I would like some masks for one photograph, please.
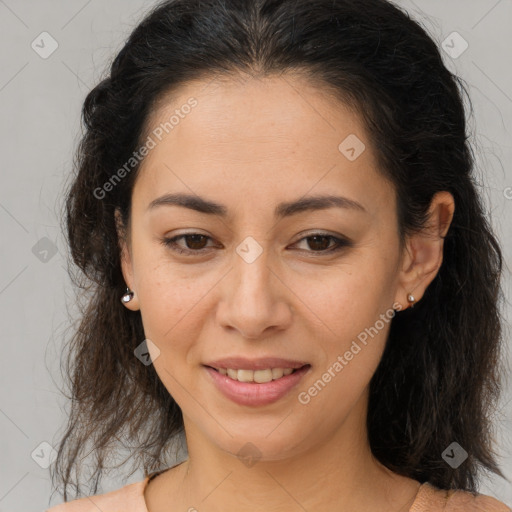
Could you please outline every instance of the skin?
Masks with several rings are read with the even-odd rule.
[[[298,392],[307,391],[350,347],[357,335],[376,323],[382,313],[407,308],[409,292],[419,301],[442,263],[443,238],[453,217],[454,199],[448,192],[437,193],[432,202],[428,227],[408,239],[400,251],[394,187],[380,174],[377,158],[359,115],[295,75],[260,79],[201,81],[187,84],[154,111],[149,126],[156,127],[192,96],[199,102],[146,157],[134,187],[128,238],[122,242],[122,270],[127,284],[136,295],[125,307],[141,313],[146,335],[161,352],[152,362],[158,375],[183,412],[189,459],[154,479],[144,492],[149,512],[238,510],[242,511],[341,510],[378,512],[408,510],[419,488],[419,482],[392,473],[373,457],[365,435],[369,382],[381,358],[390,324],[386,324],[308,404],[298,402]],[[222,395],[210,381],[202,364],[231,354],[254,358],[268,356],[286,357],[307,362],[312,366],[297,388],[273,404],[255,407],[237,405]],[[336,194],[359,202],[365,210],[334,208],[303,212],[279,220],[273,217],[276,204],[318,194]],[[147,210],[152,200],[166,193],[191,193],[225,205],[229,213],[226,218],[168,205]],[[195,232],[211,237],[201,242],[183,238],[176,241],[182,248],[207,249],[200,255],[181,255],[159,242],[162,238]],[[355,134],[367,148],[352,162],[337,147],[349,134]],[[235,250],[248,235],[254,238],[264,252],[249,264]],[[336,241],[304,239],[320,232],[352,240],[352,245],[330,254],[324,251]],[[260,458],[253,466],[245,465],[237,454],[248,441],[258,448]]]

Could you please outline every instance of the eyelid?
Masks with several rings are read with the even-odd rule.
[[[213,246],[197,250],[185,248],[178,245],[176,241],[182,238],[189,236],[199,235],[204,237],[209,240],[213,240],[213,238],[203,233],[197,232],[188,232],[176,235],[172,237],[163,237],[160,241],[165,247],[177,253],[182,254],[199,255],[209,251]]]
[[[305,238],[309,238],[314,236],[318,236],[329,237],[342,241],[352,243],[352,240],[345,236],[344,235],[332,232],[320,230],[306,230],[308,231],[301,232],[298,236],[297,240],[294,244],[304,239]]]
[[[299,239],[291,245],[295,245],[309,238],[316,237],[321,237],[328,238],[335,242],[334,246],[327,249],[321,251],[305,250],[299,250],[299,251],[311,254],[314,256],[316,255],[321,258],[322,254],[326,256],[330,254],[335,253],[345,248],[351,247],[354,245],[352,240],[342,235],[334,234],[328,232],[320,231],[314,231],[310,232],[302,233]]]
[[[353,247],[353,241],[342,235],[335,235],[328,232],[320,231],[313,231],[309,232],[301,233],[300,237],[291,246],[295,245],[310,238],[318,236],[328,238],[335,242],[334,246],[324,250],[319,251],[307,250],[300,250],[298,251],[308,253],[320,257],[324,255],[328,255],[349,247]],[[198,232],[189,232],[187,233],[182,233],[172,237],[163,237],[160,241],[165,247],[180,254],[185,254],[193,256],[197,256],[209,253],[214,246],[210,246],[200,249],[195,250],[181,247],[177,244],[177,240],[188,236],[201,235],[209,240],[213,240],[211,236]]]

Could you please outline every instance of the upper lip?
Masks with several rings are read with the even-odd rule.
[[[275,368],[287,368],[298,369],[309,363],[299,361],[273,357],[269,357],[254,359],[250,359],[242,357],[228,357],[204,363],[205,365],[215,368],[233,369],[238,370],[238,369],[259,370]]]

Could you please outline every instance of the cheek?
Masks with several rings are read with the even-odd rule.
[[[175,338],[175,331],[181,331],[185,326],[190,329],[195,324],[200,310],[199,306],[206,290],[208,290],[208,284],[201,281],[180,278],[177,274],[167,271],[155,270],[144,277],[139,288],[139,296],[141,313],[146,334],[150,337],[150,333],[157,340],[164,341]]]
[[[193,341],[201,338],[201,333],[209,317],[211,306],[211,296],[219,282],[219,274],[215,272],[203,272],[191,265],[178,264],[171,262],[163,256],[157,256],[156,248],[153,255],[144,261],[139,260],[138,291],[142,321],[146,337],[155,343],[164,357],[155,362],[156,369],[165,362],[166,366],[173,365],[175,371],[186,363],[198,360],[197,348]],[[181,361],[179,365],[173,363]]]
[[[332,388],[344,393],[350,388],[356,393],[365,387],[380,362],[394,313],[392,307],[394,274],[388,261],[382,257],[365,258],[361,257],[333,269],[314,279],[301,278],[295,282],[294,290],[304,303],[303,312],[315,327],[313,333],[316,343],[324,354],[322,358],[322,368],[318,369],[319,375],[331,368],[331,373],[337,374]]]
[[[295,275],[293,290],[303,303],[317,318],[320,323],[318,327],[324,329],[329,338],[338,339],[357,335],[359,331],[374,324],[381,314],[386,312],[392,305],[394,276],[385,260],[372,259],[371,261],[356,257],[338,266],[331,268],[325,272],[319,272],[312,276],[299,278]]]
[[[308,316],[314,321],[316,315],[321,321],[314,331],[315,343],[323,355],[314,375],[308,384],[300,389],[299,401],[302,405],[311,403],[317,410],[333,410],[333,403],[336,411],[333,415],[332,422],[340,421],[358,401],[367,387],[381,360],[394,314],[391,304],[386,279],[379,280],[359,274],[354,270],[353,275],[346,275],[313,293],[309,293],[306,305],[317,314]]]
[[[149,272],[141,279],[139,299],[143,326],[146,338],[150,339],[159,349],[158,357],[153,359],[154,368],[163,384],[180,406],[190,399],[188,393],[184,391],[183,384],[187,381],[188,375],[189,362],[198,358],[194,341],[200,338],[204,323],[206,302],[205,293],[212,286],[200,279],[192,280],[181,277],[163,264]],[[194,387],[189,384],[186,388],[190,391]]]

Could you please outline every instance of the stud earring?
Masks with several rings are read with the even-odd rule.
[[[134,296],[134,292],[132,291],[127,287],[126,289],[126,293],[122,296],[121,301],[123,304],[130,302],[133,298]]]
[[[411,306],[411,308],[413,308],[415,300],[416,300],[414,296],[411,294],[409,294],[407,298]]]

